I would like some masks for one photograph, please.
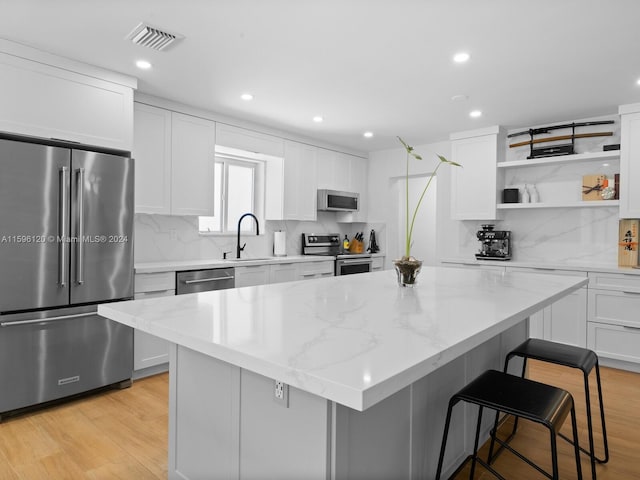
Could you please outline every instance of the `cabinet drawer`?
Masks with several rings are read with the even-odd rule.
[[[372,270],[379,270],[383,269],[384,263],[384,257],[373,257],[372,260]]]
[[[326,261],[324,262],[306,262],[300,264],[300,277],[303,278],[317,275],[321,275],[325,274],[329,276],[334,274],[334,261]]]
[[[170,290],[175,290],[175,272],[156,272],[158,273],[136,274],[135,273],[134,288],[135,293],[139,293],[159,291]]]
[[[501,264],[497,265],[492,263],[485,264],[471,263],[443,262],[442,261],[442,265],[446,267],[463,268],[475,268],[479,269],[501,271],[505,271],[505,266]]]
[[[636,292],[640,293],[640,275],[628,274],[613,274],[589,273],[589,287],[591,288],[611,290],[621,291]]]
[[[507,266],[507,271],[531,273],[547,274],[554,275],[571,276],[582,277],[587,277],[587,272],[570,270],[566,270],[550,268],[542,267],[515,267]]]
[[[640,293],[630,293],[608,290],[600,290],[589,288],[588,303],[589,321],[610,324],[632,327],[640,327]]]
[[[640,328],[634,328],[605,324],[594,322],[589,322],[588,327],[588,347],[596,352],[599,356],[617,360],[635,363],[640,363]]]

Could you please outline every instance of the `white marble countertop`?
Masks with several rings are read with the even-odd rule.
[[[135,273],[147,273],[170,272],[199,269],[262,265],[263,264],[276,264],[327,261],[332,261],[333,257],[310,255],[295,255],[291,256],[278,256],[254,258],[244,258],[240,260],[232,258],[226,260],[220,259],[172,260],[153,262],[140,262],[135,264],[134,269]],[[385,253],[374,253],[371,257],[383,257]]]
[[[489,265],[503,267],[512,267],[531,268],[543,270],[561,270],[581,272],[607,273],[620,274],[640,275],[640,268],[624,267],[620,267],[616,265],[592,264],[577,264],[567,263],[515,261],[511,260],[506,261],[484,260],[478,260],[474,258],[446,258],[441,260],[442,264],[452,263],[466,265]]]
[[[244,258],[240,260],[232,258],[226,260],[220,259],[203,259],[150,262],[144,262],[136,263],[134,269],[136,273],[148,273],[167,272],[211,268],[221,268],[228,267],[249,266],[267,264],[275,264],[305,262],[326,261],[334,260],[329,257],[306,255],[296,255],[294,256],[278,256],[254,258]]]
[[[99,306],[99,314],[151,334],[358,410],[364,410],[519,322],[570,292],[586,284],[587,279],[570,276],[543,276],[527,273],[439,267],[423,267],[416,288],[399,288],[394,270],[364,274],[232,289],[177,296],[104,304]]]

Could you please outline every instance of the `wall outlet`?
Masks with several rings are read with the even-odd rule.
[[[283,382],[276,380],[274,384],[274,400],[278,403],[286,408],[290,407],[289,406],[289,386]]]

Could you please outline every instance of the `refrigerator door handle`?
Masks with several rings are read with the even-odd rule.
[[[0,322],[0,327],[7,327],[23,325],[36,324],[48,323],[50,322],[63,320],[82,317],[86,317],[94,313],[90,312],[89,313],[85,313],[66,315],[54,317],[37,319],[26,320],[16,321]]]
[[[84,233],[84,168],[79,168],[77,171],[77,197],[78,219],[78,223],[76,243],[77,262],[76,263],[76,280],[79,285],[84,284],[84,246],[83,248]]]
[[[59,207],[58,230],[58,238],[56,239],[58,244],[58,282],[60,286],[64,287],[66,283],[66,251],[65,222],[68,212],[67,197],[68,199],[67,184],[67,167],[61,167],[59,171]]]

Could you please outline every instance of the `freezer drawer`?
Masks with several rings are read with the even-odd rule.
[[[131,328],[99,316],[95,312],[77,313],[67,310],[53,317],[45,318],[30,318],[4,320],[0,316],[0,383],[2,390],[0,397],[0,413],[22,408],[57,399],[127,380],[131,378],[133,363],[133,332]]]

